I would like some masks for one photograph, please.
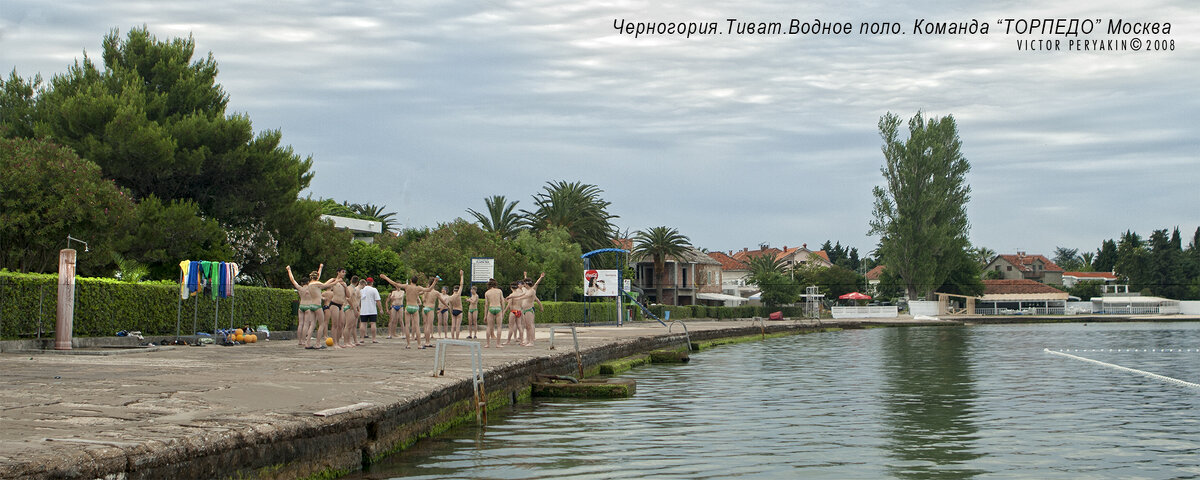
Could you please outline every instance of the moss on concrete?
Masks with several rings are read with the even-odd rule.
[[[676,364],[681,363],[687,363],[690,359],[687,352],[682,348],[675,350],[657,350],[649,353],[651,363],[658,364],[667,364],[672,363]]]
[[[598,370],[600,375],[615,375],[629,370],[636,366],[644,365],[650,363],[650,356],[642,354],[606,362],[600,364]]]
[[[585,381],[578,383],[567,383],[535,382],[532,388],[533,395],[537,397],[593,398],[626,398],[632,396],[635,392],[635,382],[630,379],[605,379],[598,381]]]

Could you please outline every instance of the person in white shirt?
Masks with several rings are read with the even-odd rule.
[[[371,343],[379,343],[377,340],[377,316],[379,311],[382,310],[382,302],[378,291],[374,286],[373,278],[369,277],[365,280],[366,286],[361,289],[360,298],[360,327],[363,331],[362,339],[366,337],[366,330],[369,324]]]

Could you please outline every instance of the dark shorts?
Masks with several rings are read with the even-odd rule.
[[[377,314],[370,314],[368,315],[360,315],[360,322],[365,323],[372,323],[377,322],[376,317],[377,319]]]

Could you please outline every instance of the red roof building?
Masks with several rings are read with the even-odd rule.
[[[1024,252],[1019,252],[1014,255],[998,255],[984,268],[984,272],[991,271],[999,272],[1003,279],[1029,279],[1045,284],[1054,284],[1059,285],[1063,284],[1063,269],[1043,255],[1028,255]]]

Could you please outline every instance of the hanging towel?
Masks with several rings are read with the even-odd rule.
[[[189,290],[187,285],[188,281],[189,268],[191,261],[185,260],[180,262],[181,273],[180,288],[180,293],[181,299],[187,299],[189,295]]]
[[[219,264],[219,277],[220,281],[219,286],[219,295],[221,298],[225,298],[229,295],[227,294],[228,288],[228,268],[226,263],[222,261]]]
[[[213,285],[212,281],[213,277],[213,262],[209,261],[201,261],[200,264],[201,287],[201,292],[202,294],[206,285],[209,290],[211,290]]]
[[[239,266],[235,263],[229,263],[230,282],[229,283],[230,287],[228,292],[229,296],[234,296],[234,291],[233,286],[239,271]]]
[[[197,261],[192,261],[189,263],[188,280],[188,288],[190,293],[195,294],[201,290],[201,262]]]

